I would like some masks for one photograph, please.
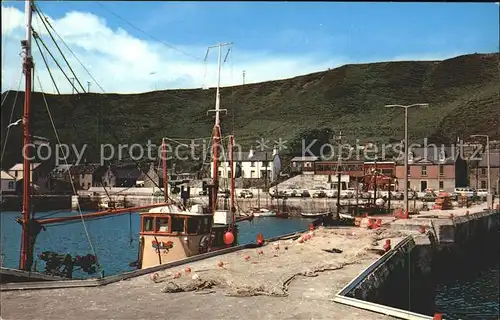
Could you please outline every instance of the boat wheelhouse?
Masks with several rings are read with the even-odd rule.
[[[138,268],[143,269],[175,261],[210,251],[226,248],[231,246],[231,244],[227,245],[224,241],[224,236],[227,231],[233,218],[225,211],[216,211],[213,215],[210,213],[204,213],[201,205],[193,205],[189,210],[185,210],[175,205],[163,206],[165,207],[153,208],[148,212],[140,214],[140,232]],[[232,234],[236,237],[237,233],[234,229]],[[237,243],[235,238],[233,244]]]

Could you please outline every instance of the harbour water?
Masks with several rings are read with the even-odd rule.
[[[495,320],[500,319],[499,300],[499,265],[497,260],[496,265],[490,265],[477,272],[445,283],[439,284],[437,288],[436,305],[439,311],[443,313],[444,319],[451,320]]]
[[[46,231],[41,231],[37,238],[35,252],[36,256],[45,251],[51,251],[63,254],[68,253],[81,256],[92,252],[91,242],[97,256],[102,269],[107,276],[127,271],[134,270],[129,264],[137,259],[140,221],[137,213],[115,216],[110,216],[103,218],[90,220],[85,222],[88,235],[81,220],[74,221],[62,224],[46,225]],[[311,219],[286,219],[266,218],[262,217],[239,223],[239,244],[254,242],[258,234],[262,233],[265,238],[269,238],[306,229],[311,222]],[[0,216],[1,226],[1,251],[4,267],[17,268],[19,259],[21,228],[14,218],[22,216],[20,212],[2,212]],[[79,212],[65,212],[56,211],[52,212],[37,213],[37,218],[75,215]],[[38,271],[42,270],[45,263],[42,261],[38,261]],[[82,277],[86,275],[75,272],[75,276]]]

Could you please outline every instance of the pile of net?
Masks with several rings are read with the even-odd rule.
[[[192,271],[188,267],[184,270],[158,276],[153,280],[157,283],[164,282],[165,286],[161,291],[165,293],[192,292],[205,293],[213,292],[217,289],[221,290],[225,295],[242,297],[255,296],[265,296],[284,297],[288,295],[288,288],[295,278],[302,277],[316,277],[320,272],[338,270],[348,265],[358,263],[370,254],[365,246],[360,246],[360,237],[353,235],[336,235],[328,234],[317,230],[315,235],[305,242],[298,239],[290,240],[283,240],[258,249],[247,249],[230,254],[198,261]],[[369,235],[363,243],[370,244],[373,240]]]

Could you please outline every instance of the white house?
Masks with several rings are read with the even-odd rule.
[[[256,151],[252,149],[248,152],[234,152],[234,160],[233,171],[238,164],[241,169],[241,177],[245,179],[260,179],[266,177],[266,170],[268,179],[273,180],[279,172],[280,160],[277,148],[274,148],[272,152]],[[229,164],[229,161],[221,161],[219,167],[219,178],[226,178],[230,177],[231,171]],[[213,164],[211,164],[211,172],[213,172]]]
[[[4,171],[1,171],[1,193],[14,193],[16,190],[16,178]]]

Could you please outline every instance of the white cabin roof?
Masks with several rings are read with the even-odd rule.
[[[9,169],[9,171],[23,171],[24,164],[22,163],[18,163]],[[31,165],[30,165],[32,170],[36,169],[37,167],[41,165],[41,163],[31,163]]]
[[[16,180],[15,177],[12,176],[8,173],[4,171],[1,171],[1,179],[4,180]]]
[[[168,206],[163,206],[150,209],[147,213],[150,214],[151,213],[157,213],[176,214],[180,215],[197,216],[213,216],[210,214],[205,214],[200,211],[200,210],[196,211],[194,211],[198,209],[193,208],[191,208],[195,210],[187,211],[189,210],[181,210],[175,205],[166,205]]]

